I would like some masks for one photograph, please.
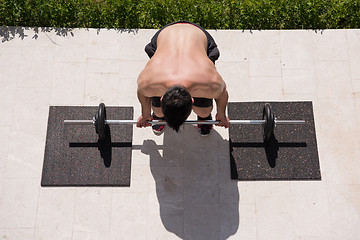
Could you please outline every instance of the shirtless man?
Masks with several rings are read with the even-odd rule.
[[[141,115],[137,121],[137,127],[144,127],[152,125],[146,121],[157,119],[165,119],[169,126],[178,132],[179,128],[189,116],[192,109],[198,116],[198,120],[212,120],[211,112],[213,107],[213,99],[215,99],[217,109],[216,120],[220,121],[219,126],[229,127],[229,119],[226,115],[225,112],[228,101],[228,93],[226,89],[226,85],[224,81],[217,71],[214,65],[219,56],[219,52],[216,44],[214,40],[206,30],[199,26],[189,22],[182,21],[180,22],[172,23],[165,26],[156,33],[149,44],[144,48],[150,59],[144,69],[140,74],[138,78],[138,88],[137,92],[138,98],[141,104]],[[201,135],[205,136],[209,134],[213,125],[198,125]],[[163,131],[164,125],[154,125],[152,127],[155,134],[160,135]],[[151,107],[154,111],[151,115]]]

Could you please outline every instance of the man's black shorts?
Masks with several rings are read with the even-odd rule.
[[[185,21],[177,21],[179,22],[175,22],[168,24],[156,32],[152,39],[150,43],[145,46],[145,51],[148,55],[150,59],[154,54],[157,48],[157,39],[160,32],[167,27],[175,24],[182,23],[186,23],[191,24],[197,27],[202,30],[205,34],[207,38],[208,43],[207,48],[207,55],[211,61],[215,64],[215,61],[219,58],[220,54],[214,39],[213,38],[205,29],[191,22]]]

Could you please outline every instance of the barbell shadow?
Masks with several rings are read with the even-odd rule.
[[[133,143],[129,142],[112,142],[111,139],[111,135],[110,128],[107,124],[105,127],[106,135],[106,137],[103,141],[99,140],[96,142],[71,142],[69,143],[69,147],[74,148],[78,147],[79,148],[87,148],[85,147],[92,148],[98,148],[100,155],[103,160],[104,164],[104,166],[108,168],[111,166],[112,158],[112,148],[117,147],[131,147]]]
[[[280,142],[280,144],[273,133],[272,135],[267,142],[232,142],[230,139],[230,152],[231,154],[232,152],[233,147],[250,148],[264,148],[268,163],[271,168],[275,168],[276,166],[276,161],[278,157],[278,153],[279,149],[283,147],[286,148],[302,148],[307,147],[307,143],[305,142]],[[233,156],[231,155],[231,161],[232,165],[235,164]],[[232,169],[232,174],[237,174]],[[230,168],[233,169],[234,165]]]

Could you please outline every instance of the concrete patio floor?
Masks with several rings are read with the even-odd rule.
[[[227,84],[231,102],[252,101],[293,101],[304,100],[313,102],[322,181],[235,181],[230,179],[228,143],[228,131],[218,127],[206,138],[201,138],[193,126],[186,126],[179,135],[168,129],[161,137],[154,136],[150,128],[133,130],[131,187],[64,187],[44,188],[40,184],[49,110],[49,106],[96,106],[102,101],[108,106],[133,106],[136,120],[141,110],[136,95],[136,79],[148,59],[143,49],[157,30],[153,29],[114,30],[100,29],[53,29],[0,27],[0,101],[3,107],[0,122],[0,239],[40,240],[79,239],[113,240],[118,239],[186,239],[329,240],[360,239],[360,30],[290,30],[260,31],[210,30],[222,54],[215,65]]]

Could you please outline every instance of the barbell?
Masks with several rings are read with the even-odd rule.
[[[263,125],[263,138],[264,142],[268,142],[274,133],[274,129],[277,124],[304,124],[306,120],[277,120],[274,116],[274,114],[269,103],[265,103],[263,109],[262,120],[230,120],[230,124],[258,125]],[[129,124],[136,124],[138,120],[106,120],[106,108],[104,103],[100,103],[98,110],[92,120],[64,120],[64,124],[93,124],[98,135],[100,141],[106,140],[106,125]],[[183,124],[217,124],[221,121],[211,120],[186,120]],[[166,124],[166,121],[162,120],[153,120],[147,122],[153,125],[161,125]]]

